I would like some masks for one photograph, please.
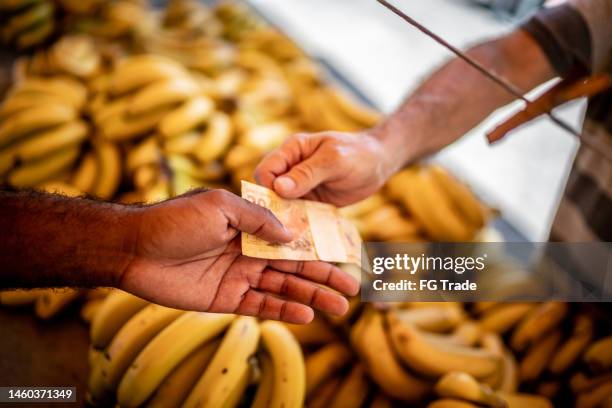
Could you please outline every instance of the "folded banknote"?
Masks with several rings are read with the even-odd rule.
[[[283,199],[271,190],[242,180],[242,197],[247,200],[270,210],[293,235],[294,239],[290,242],[285,244],[273,244],[246,233],[242,232],[242,253],[247,256],[258,258],[296,260],[304,261],[317,260],[332,262],[361,264],[361,239],[355,226],[348,220],[342,217],[337,208],[332,205],[313,201],[299,199],[291,200]]]

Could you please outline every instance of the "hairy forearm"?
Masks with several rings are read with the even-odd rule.
[[[462,60],[455,58],[433,74],[391,115],[374,130],[374,134],[382,139],[387,147],[393,167],[392,171],[437,151],[456,140],[477,125],[496,109],[514,100],[514,97]],[[526,32],[518,31],[505,37],[479,45],[469,50],[468,54],[488,69],[507,80],[525,92],[554,77],[554,72],[547,59],[535,41]]]
[[[138,232],[138,209],[133,207],[35,192],[22,192],[18,193],[0,192],[0,287],[9,288],[15,287],[74,286],[115,286],[131,259]]]

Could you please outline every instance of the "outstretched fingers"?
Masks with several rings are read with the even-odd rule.
[[[314,316],[314,312],[312,308],[302,304],[278,298],[270,294],[260,292],[250,288],[244,295],[242,300],[234,313],[244,315],[257,316],[264,319],[280,320],[288,323],[305,324],[311,322]]]
[[[359,283],[354,277],[335,266],[326,262],[312,261],[304,262],[280,260],[272,260],[267,264],[272,268],[282,272],[294,274],[310,281],[325,285],[342,293],[349,296],[353,296],[357,294],[359,290]]]

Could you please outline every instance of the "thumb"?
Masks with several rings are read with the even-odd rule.
[[[320,154],[316,154],[292,167],[288,172],[276,178],[273,184],[274,190],[280,195],[286,198],[298,198],[303,196],[310,192],[328,179],[330,173],[329,168],[334,164],[326,163],[324,159],[320,157]]]
[[[236,229],[256,236],[268,242],[283,243],[291,241],[292,235],[290,231],[286,229],[270,210],[250,202],[232,194],[228,194],[223,196],[226,202],[221,207],[231,226]]]

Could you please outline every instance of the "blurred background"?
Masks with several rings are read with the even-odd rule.
[[[394,15],[374,0],[248,0],[266,17],[292,37],[311,55],[324,60],[377,107],[388,114],[423,80],[425,75],[451,57],[450,53]],[[483,133],[520,106],[518,104],[501,109],[460,141],[445,150],[435,158],[468,183],[488,203],[500,209],[506,219],[527,239],[533,241],[546,240],[577,146],[574,138],[544,118],[535,121],[520,129],[495,146],[488,146]],[[531,15],[544,2],[537,0],[430,0],[426,1],[393,1],[403,11],[460,48],[503,34]],[[576,102],[559,109],[558,115],[579,127],[584,110],[585,102]]]

